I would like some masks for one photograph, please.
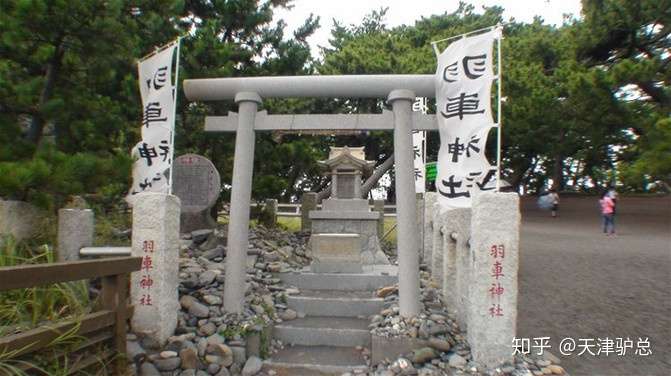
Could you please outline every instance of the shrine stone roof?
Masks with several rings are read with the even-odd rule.
[[[375,165],[375,161],[369,161],[365,160],[365,156],[364,147],[350,147],[346,146],[344,147],[331,147],[328,160],[321,161],[317,162],[320,166],[328,170],[338,169],[342,167],[347,167],[359,170],[363,172],[366,176],[371,173]]]

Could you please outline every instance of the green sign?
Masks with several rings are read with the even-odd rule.
[[[438,162],[429,162],[425,164],[426,172],[426,180],[430,182],[431,182],[435,181],[437,172],[436,166]]]

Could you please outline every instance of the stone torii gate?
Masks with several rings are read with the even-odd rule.
[[[399,267],[399,302],[400,314],[405,317],[412,317],[420,313],[419,256],[419,243],[416,216],[412,139],[412,130],[437,130],[435,116],[412,112],[412,104],[416,96],[435,98],[434,75],[351,75],[347,76],[302,76],[195,79],[184,81],[184,89],[187,99],[194,101],[210,101],[235,100],[239,107],[238,113],[231,113],[224,117],[206,117],[204,130],[212,132],[236,132],[224,297],[224,308],[230,312],[242,312],[245,290],[246,258],[248,243],[249,217],[255,141],[255,131],[284,130],[393,130],[396,182],[398,263]],[[269,115],[264,111],[258,112],[258,107],[262,102],[262,98],[287,98],[292,97],[363,98],[386,98],[392,106],[392,111],[385,111],[381,114],[289,115]]]

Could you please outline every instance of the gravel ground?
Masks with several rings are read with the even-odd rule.
[[[549,337],[553,353],[562,359],[562,364],[571,375],[671,375],[671,197],[621,197],[618,203],[616,222],[617,237],[606,237],[602,232],[596,197],[562,197],[559,217],[553,220],[548,212],[537,210],[534,198],[524,198],[522,204],[523,218],[519,280],[520,284],[518,334],[521,338]],[[565,337],[580,338],[631,337],[635,342],[640,337],[649,337],[652,355],[645,357],[633,354],[631,349],[625,356],[612,355],[561,355],[557,345]]]

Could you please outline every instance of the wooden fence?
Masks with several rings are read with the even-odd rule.
[[[128,295],[129,273],[140,270],[141,257],[118,257],[98,260],[63,262],[47,264],[27,265],[0,268],[0,292],[13,289],[31,288],[37,286],[95,278],[101,278],[102,286],[99,304],[96,311],[75,320],[65,320],[16,334],[0,337],[0,354],[11,354],[12,359],[38,352],[65,333],[71,332],[85,338],[84,342],[76,347],[76,351],[111,340],[111,347],[105,351],[80,362],[69,371],[75,373],[105,360],[114,359],[115,375],[126,374],[126,322],[132,311],[132,307],[128,308]]]

